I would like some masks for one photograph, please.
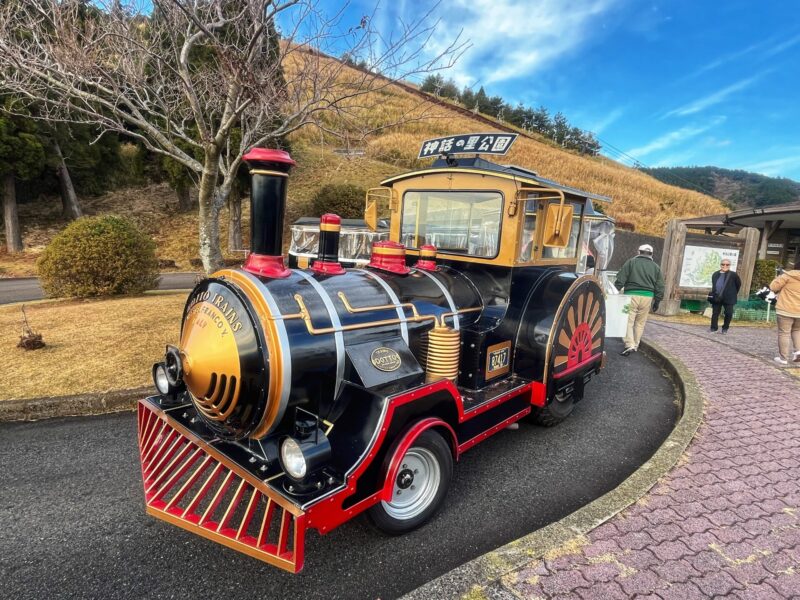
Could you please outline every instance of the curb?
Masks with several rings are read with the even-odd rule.
[[[45,398],[10,400],[0,401],[0,422],[15,421],[32,421],[49,418],[75,416],[85,416],[129,410],[133,410],[138,400],[152,394],[151,388],[147,387],[124,390],[114,390],[101,393]]]
[[[704,400],[696,380],[690,371],[676,358],[655,344],[643,340],[641,346],[645,354],[670,375],[677,388],[682,410],[681,416],[674,429],[650,459],[641,466],[616,488],[562,519],[460,566],[403,596],[403,600],[426,600],[430,598],[461,598],[473,600],[514,597],[499,582],[503,576],[528,564],[540,560],[549,552],[581,537],[639,500],[676,464],[693,438],[703,419]]]

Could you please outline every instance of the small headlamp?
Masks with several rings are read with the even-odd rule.
[[[152,372],[154,384],[159,393],[163,395],[166,395],[170,393],[170,384],[167,376],[166,365],[163,363],[157,363],[153,365]]]
[[[298,482],[304,480],[324,466],[330,460],[331,452],[330,442],[322,431],[318,430],[315,435],[310,435],[301,441],[289,436],[282,441],[280,448],[280,461],[283,469],[290,478]]]

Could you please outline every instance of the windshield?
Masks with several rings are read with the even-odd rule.
[[[404,194],[401,230],[401,242],[410,248],[417,248],[425,244],[433,244],[439,252],[465,254],[489,258],[494,257],[498,254],[503,197],[499,192],[443,191],[409,191]]]

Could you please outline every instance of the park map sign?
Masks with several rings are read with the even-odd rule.
[[[720,269],[720,264],[723,259],[728,259],[731,264],[731,271],[736,271],[739,258],[739,249],[705,246],[685,245],[679,283],[679,287],[694,288],[711,288],[711,278],[714,272]]]

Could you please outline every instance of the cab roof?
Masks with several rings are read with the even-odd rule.
[[[396,175],[381,182],[382,186],[391,187],[395,183],[402,180],[418,177],[435,172],[458,172],[459,170],[488,172],[493,175],[505,178],[509,178],[558,190],[570,195],[603,202],[611,202],[611,198],[583,191],[572,187],[566,186],[540,176],[532,170],[513,165],[500,165],[477,157],[459,158],[451,157],[438,159],[429,167]]]

